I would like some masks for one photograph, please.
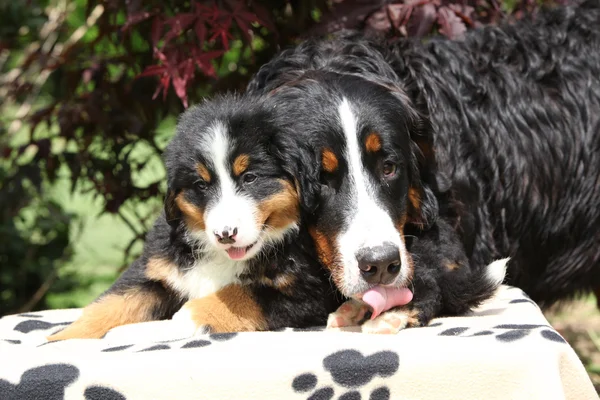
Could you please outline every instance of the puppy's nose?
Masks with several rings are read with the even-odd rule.
[[[223,244],[230,244],[235,243],[235,236],[237,235],[238,231],[237,227],[230,228],[229,226],[225,226],[222,230],[221,232],[220,232],[216,230],[213,232],[217,238],[218,241]]]
[[[388,284],[394,281],[400,270],[401,264],[399,248],[391,243],[386,243],[380,246],[362,249],[358,252],[357,257],[358,265],[361,275],[365,281],[371,284]]]

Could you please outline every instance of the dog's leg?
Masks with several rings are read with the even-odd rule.
[[[172,318],[179,323],[187,324],[190,330],[196,333],[216,333],[225,332],[258,331],[268,329],[268,324],[262,309],[252,296],[250,290],[239,285],[229,285],[215,293],[202,298],[189,300]]]
[[[367,314],[371,311],[371,308],[365,303],[359,300],[351,299],[342,304],[337,310],[328,316],[327,324],[327,328],[339,328],[359,325],[365,319]]]
[[[361,331],[365,333],[390,334],[396,334],[401,330],[406,328],[422,326],[420,311],[412,305],[395,308],[385,312],[373,319],[365,322],[361,327]]]
[[[112,328],[123,325],[153,320],[158,309],[164,306],[165,298],[156,291],[140,287],[129,289],[121,293],[107,293],[85,308],[81,317],[64,329],[48,337],[49,341],[63,340],[77,338],[101,338]]]

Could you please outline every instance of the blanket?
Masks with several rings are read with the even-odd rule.
[[[47,311],[7,316],[0,320],[0,399],[38,400],[72,399],[101,400],[149,399],[375,399],[568,399],[581,400],[598,398],[583,366],[570,346],[548,323],[539,309],[520,289],[503,286],[492,299],[467,316],[435,319],[427,327],[407,329],[396,335],[372,335],[347,330],[325,331],[319,327],[301,330],[288,328],[282,331],[214,334],[182,337],[173,321],[159,321],[128,325],[112,329],[103,339],[71,340],[47,343],[45,337],[76,319],[82,313],[80,309]]]

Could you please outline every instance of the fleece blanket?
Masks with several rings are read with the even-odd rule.
[[[375,399],[566,399],[581,400],[598,398],[583,366],[570,346],[547,322],[537,306],[519,289],[503,286],[491,300],[467,316],[435,319],[427,327],[408,329],[396,335],[378,335],[347,331],[325,331],[318,327],[313,329],[221,334],[181,337],[173,320],[129,325],[113,329],[103,339],[66,341],[46,343],[45,337],[77,318],[82,310],[58,310],[7,316],[0,320],[0,399],[34,400],[79,399],[118,400],[131,399]]]

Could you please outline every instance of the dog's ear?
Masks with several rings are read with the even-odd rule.
[[[303,214],[308,215],[313,214],[318,205],[318,197],[320,190],[319,176],[320,166],[320,158],[317,156],[316,151],[309,146],[291,138],[282,136],[284,135],[272,139],[269,145],[269,151],[273,156],[277,158],[284,170],[293,181],[300,201],[300,206]]]
[[[436,172],[437,170],[432,137],[430,127],[427,119],[419,117],[415,112],[414,118],[411,125],[410,150],[412,156],[408,211],[408,216],[409,222],[424,230],[431,228],[435,223],[439,214],[439,203],[436,195],[439,191]]]
[[[170,188],[169,188],[165,197],[164,206],[165,216],[168,223],[173,227],[178,225],[182,217],[181,211],[176,203],[176,197],[178,193]]]

